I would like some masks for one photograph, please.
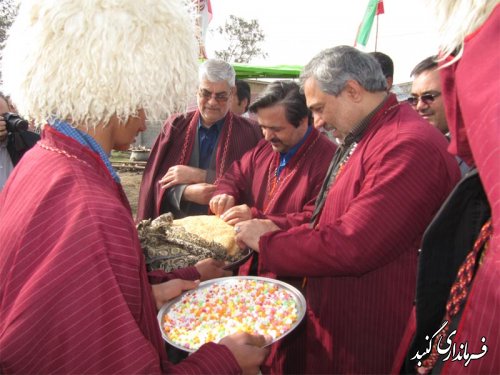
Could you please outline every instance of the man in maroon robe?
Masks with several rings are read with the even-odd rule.
[[[426,122],[406,103],[398,103],[394,95],[386,93],[386,82],[379,65],[372,57],[351,47],[341,46],[320,52],[303,70],[301,80],[309,107],[316,118],[315,125],[334,128],[342,134],[343,142],[336,153],[318,198],[311,222],[285,231],[266,220],[251,220],[237,224],[242,229],[237,238],[239,242],[258,250],[260,265],[280,276],[305,276],[308,307],[306,351],[304,358],[307,373],[385,373],[389,371],[406,322],[413,306],[418,248],[422,233],[460,176],[456,161],[446,152],[447,140],[434,128]]]
[[[154,218],[165,212],[172,212],[176,218],[198,214],[208,214],[208,202],[214,191],[216,182],[231,164],[235,160],[239,160],[244,153],[255,146],[262,137],[259,129],[249,120],[235,115],[229,110],[235,93],[235,73],[233,67],[226,62],[210,59],[200,65],[199,76],[200,81],[197,98],[198,109],[183,115],[175,115],[168,119],[154,145],[144,173],[139,196],[137,220]]]
[[[498,283],[500,276],[500,176],[498,162],[500,158],[500,107],[498,97],[500,82],[498,63],[500,56],[497,44],[500,27],[500,7],[497,2],[480,2],[472,4],[452,1],[439,3],[437,13],[441,16],[443,35],[456,37],[442,42],[442,57],[440,72],[447,121],[451,136],[449,151],[461,158],[474,169],[465,175],[427,230],[423,242],[417,284],[417,295],[415,313],[410,320],[402,342],[399,355],[393,366],[393,372],[447,374],[500,374],[500,324],[498,319],[500,307],[500,290]],[[441,355],[435,355],[435,346],[442,333]],[[471,273],[462,271],[470,267]],[[447,327],[440,329],[445,321]]]
[[[239,161],[235,161],[219,180],[213,197],[210,201],[211,211],[232,225],[254,218],[270,219],[282,229],[286,229],[309,222],[313,211],[315,202],[335,150],[336,146],[310,124],[310,113],[307,107],[304,95],[300,93],[298,84],[291,82],[275,82],[267,87],[260,97],[251,105],[250,111],[257,114],[258,122],[265,138],[254,148],[246,153]],[[240,274],[249,275],[251,260],[240,268]],[[262,270],[257,273],[262,276],[267,276],[266,271]]]
[[[287,229],[310,221],[315,202],[336,147],[327,137],[310,125],[310,112],[307,107],[305,97],[300,91],[298,84],[293,82],[275,82],[267,87],[260,97],[250,106],[250,111],[257,114],[257,119],[265,138],[256,147],[245,154],[240,161],[235,161],[219,181],[214,197],[210,201],[211,210],[232,225],[254,218],[270,219],[282,229]],[[305,336],[305,326],[301,325],[292,333],[282,340],[273,345],[271,353],[262,369],[262,373],[302,373],[301,367]],[[265,269],[258,269],[258,254],[253,254],[250,259],[239,268],[239,275],[255,275],[276,278],[275,274]],[[301,278],[284,280],[293,284],[300,284]]]
[[[267,350],[257,347],[265,342],[263,337],[244,334],[231,335],[216,343],[206,344],[181,364],[174,366],[168,361],[157,318],[157,306],[198,284],[194,281],[175,279],[151,286],[150,282],[160,282],[176,277],[194,278],[194,269],[180,270],[174,274],[156,275],[156,280],[149,280],[130,207],[108,156],[112,149],[126,150],[139,132],[145,129],[146,111],[141,107],[148,98],[147,112],[155,119],[166,109],[162,100],[168,93],[179,99],[189,91],[189,69],[197,66],[196,55],[191,52],[194,39],[190,25],[190,18],[181,1],[159,1],[147,4],[133,0],[111,4],[107,1],[93,0],[77,6],[70,2],[37,1],[22,3],[8,40],[4,63],[5,82],[20,110],[31,117],[51,119],[44,128],[41,141],[25,154],[11,175],[0,196],[0,374],[132,374],[187,373],[192,374],[257,372]],[[183,27],[169,34],[172,18]],[[86,102],[81,87],[87,88],[89,97],[100,99]],[[101,51],[96,65],[91,49]],[[148,64],[153,50],[156,64]],[[107,77],[105,85],[94,77]],[[178,106],[171,103],[167,111],[172,112]],[[100,22],[76,22],[83,19],[96,20]],[[132,64],[134,74],[125,74]],[[25,40],[32,42],[27,52]],[[170,68],[177,73],[174,77],[169,72]],[[67,32],[54,33],[53,28]]]

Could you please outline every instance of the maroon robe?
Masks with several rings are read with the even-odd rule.
[[[245,154],[239,161],[235,161],[218,182],[214,195],[223,194],[229,194],[235,198],[236,205],[245,204],[251,207],[252,218],[269,219],[284,230],[309,222],[313,212],[316,199],[336,148],[336,146],[317,130],[313,128],[304,142],[287,164],[280,174],[280,181],[277,185],[275,175],[279,162],[279,153],[274,151],[270,143],[262,139],[257,146]],[[240,267],[240,275],[248,275],[251,261]],[[260,276],[276,276],[261,269]]]
[[[498,63],[500,59],[500,52],[497,45],[500,32],[500,8],[498,4],[493,13],[478,31],[465,40],[463,57],[456,63],[442,71],[443,89],[447,119],[452,135],[450,150],[469,162],[467,148],[470,148],[473,158],[473,163],[477,168],[492,211],[493,236],[474,280],[473,285],[463,312],[458,331],[455,337],[456,342],[465,342],[474,343],[474,347],[470,347],[470,352],[481,353],[482,337],[487,337],[488,354],[479,360],[473,361],[465,369],[459,361],[448,361],[443,369],[443,373],[500,373],[500,289],[499,284],[500,274],[500,102],[498,98],[500,86],[500,71]]]
[[[274,151],[269,141],[263,140],[253,149],[247,152],[239,161],[235,161],[219,181],[215,195],[225,193],[233,196],[237,204],[248,204],[251,208],[253,218],[270,219],[283,229],[287,229],[310,221],[317,196],[334,153],[336,146],[316,129],[312,128],[310,133],[295,155],[290,160],[280,174],[280,183],[276,184],[275,172],[279,164],[279,153]],[[300,374],[303,364],[303,342],[305,338],[305,325],[299,327],[291,334],[279,342],[273,345],[271,353],[262,368],[262,372],[278,374],[294,372]],[[239,275],[249,275],[253,256],[239,268]],[[259,269],[257,275],[262,276],[276,278],[275,274],[264,269]]]
[[[237,373],[242,371],[227,347],[209,343],[176,367],[168,363],[156,316],[157,312],[129,205],[121,186],[115,182],[100,157],[86,147],[47,126],[41,141],[23,157],[0,195],[0,302],[0,374],[17,373],[75,373],[171,373]]]
[[[454,158],[446,152],[447,140],[424,120],[407,104],[398,104],[393,94],[373,117],[355,150],[329,190],[324,207],[314,229],[307,224],[284,231],[272,232],[261,237],[259,244],[261,265],[281,276],[306,276],[307,320],[306,373],[388,373],[412,307],[415,291],[417,252],[423,231],[460,177],[460,172]]]
[[[472,283],[453,342],[458,343],[468,342],[468,353],[482,354],[482,337],[486,338],[487,353],[481,359],[471,361],[466,368],[463,361],[445,361],[440,372],[452,374],[500,374],[500,289],[498,285],[500,277],[500,106],[498,95],[500,87],[499,50],[497,46],[500,33],[500,6],[497,5],[493,12],[482,26],[465,40],[463,56],[456,63],[440,70],[447,121],[451,133],[450,152],[462,158],[467,164],[476,166],[490,206],[492,215],[493,235]],[[401,367],[402,358],[407,351],[416,326],[414,314],[408,326],[393,372],[398,372]]]
[[[140,190],[137,214],[137,220],[157,217],[161,214],[160,209],[165,190],[160,187],[158,182],[166,173],[170,167],[177,165],[188,165],[195,141],[196,131],[200,112],[196,110],[183,115],[176,115],[169,118],[166,122],[154,145],[143,176]],[[254,147],[262,137],[260,129],[251,121],[228,112],[216,150],[216,178],[220,177],[229,167],[234,160],[239,160],[244,153]],[[206,181],[212,183],[215,181]]]

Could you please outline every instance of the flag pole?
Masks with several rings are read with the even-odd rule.
[[[378,34],[378,27],[379,15],[377,12],[376,17],[376,27],[375,42],[375,46],[374,51],[377,51]]]

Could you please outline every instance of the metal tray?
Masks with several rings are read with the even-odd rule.
[[[246,248],[240,251],[242,252],[239,254],[239,258],[235,261],[227,264],[222,268],[225,270],[233,270],[237,269],[240,265],[247,261],[253,253],[254,251],[250,248]]]
[[[217,283],[221,284],[226,283],[234,283],[234,281],[242,279],[265,281],[277,285],[286,290],[292,295],[297,307],[297,318],[288,331],[283,334],[272,341],[269,345],[281,339],[295,329],[300,323],[304,317],[306,312],[306,301],[302,293],[294,287],[282,281],[269,278],[254,276],[234,276],[232,277],[227,277],[209,280],[201,283],[196,290],[206,288]],[[187,348],[173,341],[168,337],[163,328],[163,316],[168,313],[172,306],[181,301],[187,293],[192,292],[193,291],[187,291],[176,298],[163,305],[159,311],[157,317],[161,333],[164,340],[171,345],[184,351],[191,352],[198,350]]]

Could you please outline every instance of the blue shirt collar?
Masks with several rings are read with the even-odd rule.
[[[97,153],[106,166],[111,175],[116,182],[120,183],[120,179],[117,173],[112,166],[108,155],[104,151],[100,145],[89,135],[72,126],[66,122],[59,120],[48,121],[51,126],[58,131],[63,134],[75,140],[84,146],[88,147],[93,151]]]
[[[216,129],[217,134],[219,134],[225,122],[226,117],[227,115],[221,119],[216,122],[209,128],[204,127],[202,124],[202,120],[201,116],[199,117],[198,126],[198,130],[200,130],[202,128],[207,130]]]
[[[278,178],[281,172],[286,166],[291,159],[297,152],[299,149],[304,143],[310,133],[312,129],[312,126],[308,126],[306,132],[302,138],[298,143],[285,153],[280,153],[280,162],[276,172]]]

